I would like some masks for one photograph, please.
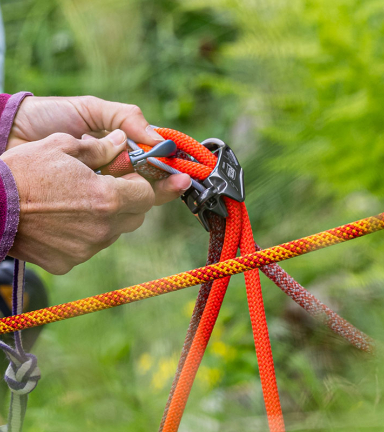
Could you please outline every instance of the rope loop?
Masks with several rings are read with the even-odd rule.
[[[41,377],[41,373],[37,364],[37,359],[35,355],[27,353],[24,357],[23,361],[19,362],[16,356],[10,355],[7,352],[7,356],[10,361],[10,363],[5,373],[4,379],[12,392],[18,395],[26,395],[33,391]]]

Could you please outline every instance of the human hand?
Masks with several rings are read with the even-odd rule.
[[[61,132],[69,134],[76,138],[81,138],[84,134],[88,140],[90,134],[96,137],[102,137],[106,135],[106,131],[120,129],[125,132],[127,136],[137,142],[153,146],[164,140],[148,123],[139,107],[132,105],[106,101],[92,96],[70,97],[36,97],[28,96],[22,102],[15,117],[7,145],[7,150],[28,142],[41,140],[54,133]],[[185,175],[172,175],[165,181],[152,183],[155,191],[162,191],[170,196],[177,197],[178,191],[188,189],[191,183],[189,176]],[[161,202],[157,200],[156,206]]]
[[[175,198],[181,194],[180,184],[190,184],[189,176],[183,174],[172,176],[156,183],[153,188],[143,177],[135,173],[118,178],[98,175],[93,171],[109,162],[126,148],[126,136],[120,129],[101,139],[92,138],[80,140],[63,133],[53,134],[42,140],[15,147],[5,152],[1,157],[11,170],[16,182],[20,199],[20,221],[14,244],[9,253],[12,256],[38,265],[53,274],[64,274],[74,266],[88,259],[117,240],[121,233],[130,232],[138,228],[143,222],[145,213],[155,204],[161,204]]]
[[[28,96],[22,101],[15,118],[8,142],[7,149],[29,142],[43,139],[54,133],[61,132],[69,134],[79,139],[83,134],[90,134],[94,136],[101,137],[105,135],[105,131],[112,131],[116,129],[121,129],[134,141],[153,146],[163,140],[148,124],[138,106],[106,101],[92,96],[70,97],[36,97]]]

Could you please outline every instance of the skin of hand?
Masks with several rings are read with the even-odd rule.
[[[1,157],[11,170],[16,182],[20,199],[20,220],[17,234],[9,255],[38,265],[54,274],[64,274],[74,266],[87,260],[99,251],[113,243],[122,233],[134,231],[143,223],[145,213],[155,204],[159,205],[171,200],[182,193],[182,189],[190,183],[189,175],[171,176],[167,179],[156,183],[153,188],[141,175],[134,173],[118,178],[96,175],[94,170],[108,163],[126,148],[126,134],[121,130],[116,130],[103,139],[94,138],[76,139],[71,135],[63,133],[56,133],[45,138],[22,145],[16,145],[4,153]],[[36,137],[37,133],[33,132],[29,137]]]
[[[164,140],[153,129],[146,120],[139,106],[107,101],[91,96],[69,97],[41,97],[29,96],[24,99],[19,108],[14,121],[8,141],[7,150],[28,142],[41,140],[52,134],[59,132],[69,134],[76,138],[81,138],[84,134],[101,138],[109,132],[120,128],[128,137],[137,142],[153,146]],[[192,184],[189,175],[182,175],[173,175],[166,179],[152,184],[156,193],[161,191],[174,199],[180,195],[180,191],[185,191]],[[155,205],[159,205],[160,201],[156,200]]]
[[[105,135],[105,131],[122,130],[134,141],[153,146],[164,139],[149,126],[139,106],[107,101],[91,96],[69,97],[42,97],[28,96],[23,101],[18,109],[8,141],[7,149],[27,142],[40,140],[54,133],[60,132],[69,134],[79,139],[85,133],[99,138]]]

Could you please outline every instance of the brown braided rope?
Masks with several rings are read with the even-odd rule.
[[[172,399],[182,371],[189,352],[207,302],[214,280],[201,285],[190,321],[185,339],[176,371],[164,411],[159,429],[159,432],[163,431],[164,426]],[[209,247],[207,261],[207,265],[215,263],[219,261],[223,247],[225,230],[225,219],[213,213],[210,213],[209,218],[210,228],[211,226]]]
[[[260,267],[260,270],[286,294],[290,297],[310,315],[317,320],[331,329],[335,333],[342,337],[357,348],[368,353],[374,353],[375,349],[375,343],[373,339],[344,319],[319,300],[312,294],[303,287],[291,276],[286,272],[277,264],[274,263],[267,266]],[[256,251],[262,249],[256,245]]]

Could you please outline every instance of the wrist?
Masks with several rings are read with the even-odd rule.
[[[7,148],[8,141],[14,121],[17,112],[23,100],[28,96],[32,96],[32,93],[26,92],[20,92],[13,95],[8,99],[1,116],[0,121],[0,154],[2,154]]]
[[[19,222],[20,207],[19,204],[19,196],[15,180],[11,171],[7,164],[0,158],[0,261],[3,260],[13,245]]]

